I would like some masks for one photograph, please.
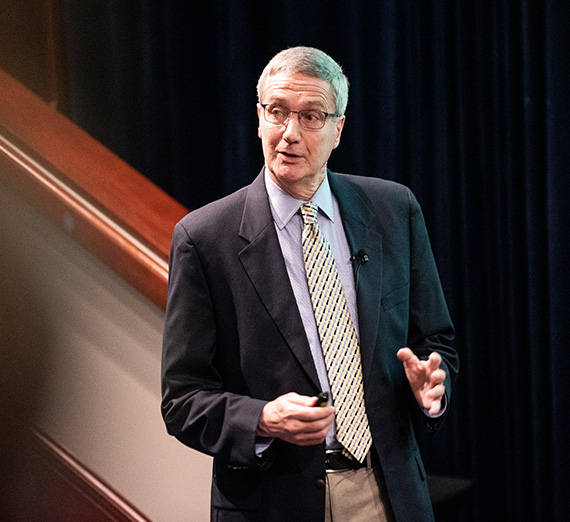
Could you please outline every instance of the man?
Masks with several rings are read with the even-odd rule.
[[[280,52],[265,68],[258,83],[259,132],[265,160],[264,169],[251,185],[187,215],[174,229],[163,353],[163,415],[169,432],[185,444],[214,457],[211,503],[213,521],[433,521],[425,474],[412,427],[416,422],[435,430],[447,412],[452,382],[458,367],[456,354],[450,347],[453,333],[419,205],[406,187],[379,179],[334,174],[327,169],[328,158],[341,139],[349,85],[339,65],[318,49],[299,47]],[[317,407],[318,393],[328,391],[328,405]],[[325,331],[333,324],[341,333]]]

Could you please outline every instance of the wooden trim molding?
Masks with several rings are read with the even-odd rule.
[[[0,181],[27,201],[130,284],[162,309],[166,307],[169,250],[172,231],[175,224],[188,210],[25,87],[0,69]]]
[[[34,490],[28,492],[28,513],[34,517],[41,511],[43,521],[70,520],[96,520],[100,522],[150,522],[150,520],[116,492],[99,477],[84,466],[71,455],[42,432],[35,431],[32,438],[33,452],[36,457],[29,465],[29,487]]]

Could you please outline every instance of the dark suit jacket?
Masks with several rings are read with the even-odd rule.
[[[272,219],[262,172],[251,185],[185,216],[175,228],[172,245],[168,305],[166,315],[163,354],[163,393],[162,412],[169,432],[190,447],[214,457],[211,504],[213,521],[322,521],[324,517],[324,445],[301,447],[276,439],[263,460],[255,456],[256,426],[264,404],[291,390],[311,397],[321,390]],[[450,348],[453,332],[419,204],[407,188],[384,180],[328,173],[332,190],[338,201],[351,252],[366,249],[370,260],[360,267],[357,295],[365,400],[375,447],[379,455],[393,510],[398,521],[427,521],[433,519],[423,466],[413,430],[414,417],[423,418],[433,430],[441,420],[429,423],[413,398],[396,351],[407,345],[421,358],[436,350],[443,356],[448,399],[458,366],[455,352]]]

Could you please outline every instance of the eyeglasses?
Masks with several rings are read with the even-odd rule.
[[[286,107],[273,104],[260,104],[263,109],[264,118],[268,123],[276,125],[283,125],[288,123],[292,113],[296,113],[300,124],[304,129],[311,130],[319,130],[323,128],[326,122],[327,117],[340,117],[340,114],[329,113],[314,109],[309,109],[298,111],[293,111]]]

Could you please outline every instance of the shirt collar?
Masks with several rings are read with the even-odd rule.
[[[279,229],[283,229],[297,212],[304,201],[297,200],[282,190],[270,177],[267,168],[265,168],[264,178],[273,217]],[[334,223],[334,215],[333,198],[327,174],[318,190],[310,201],[316,204],[321,212]]]

